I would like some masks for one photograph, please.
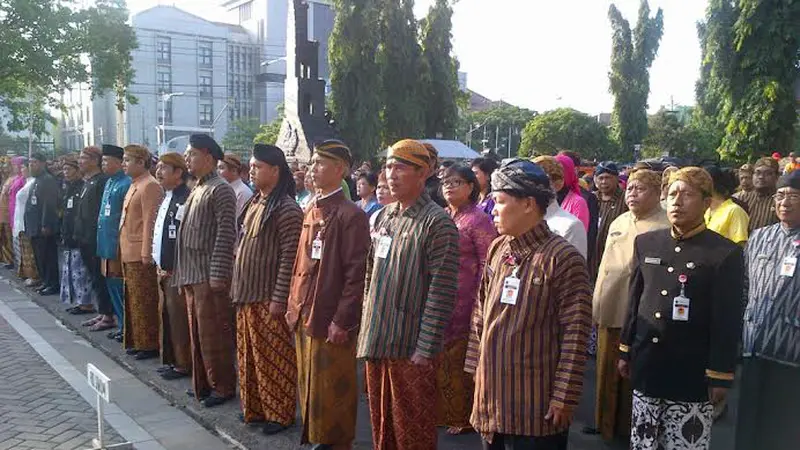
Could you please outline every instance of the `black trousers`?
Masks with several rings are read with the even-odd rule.
[[[97,303],[98,313],[109,316],[113,316],[114,312],[110,298],[109,292],[106,284],[106,280],[101,271],[101,262],[96,253],[96,245],[81,245],[80,250],[82,259],[87,269],[89,281],[92,289],[97,299]]]
[[[495,433],[491,444],[483,440],[483,450],[566,450],[568,443],[568,431],[559,434],[539,437],[502,434]]]
[[[31,242],[36,266],[43,286],[59,289],[60,287],[59,277],[58,252],[58,240],[56,235],[46,236],[39,235],[31,238]]]

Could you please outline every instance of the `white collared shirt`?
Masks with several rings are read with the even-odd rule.
[[[574,216],[561,208],[554,199],[548,207],[544,218],[550,230],[564,238],[571,244],[586,258],[588,247],[586,230],[582,222]]]
[[[154,233],[152,245],[152,256],[157,266],[161,266],[161,251],[164,225],[171,201],[173,193],[174,191],[170,190],[166,191],[165,195],[159,208],[154,228]]]
[[[236,196],[236,206],[237,218],[240,216],[247,201],[253,196],[253,192],[250,187],[245,184],[241,179],[237,179],[232,182],[228,184],[233,188]]]

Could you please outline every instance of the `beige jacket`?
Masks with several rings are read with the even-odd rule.
[[[634,269],[632,263],[635,238],[640,234],[670,227],[665,211],[660,206],[647,216],[637,220],[630,210],[615,219],[610,226],[604,254],[599,267],[593,298],[593,320],[600,328],[623,328],[628,307],[629,285]]]

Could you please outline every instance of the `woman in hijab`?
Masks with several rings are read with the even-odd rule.
[[[554,187],[557,192],[557,199],[561,208],[578,218],[583,223],[588,232],[590,218],[588,206],[580,191],[580,187],[574,163],[571,158],[565,155],[559,155],[554,158],[561,164],[563,171],[563,180]]]

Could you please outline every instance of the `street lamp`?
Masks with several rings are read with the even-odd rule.
[[[161,128],[161,132],[159,135],[159,145],[164,142],[166,136],[165,132],[166,118],[165,112],[166,110],[166,106],[167,102],[171,100],[172,97],[178,96],[182,96],[185,94],[182,92],[178,92],[174,93],[166,93],[162,94],[162,107]]]

